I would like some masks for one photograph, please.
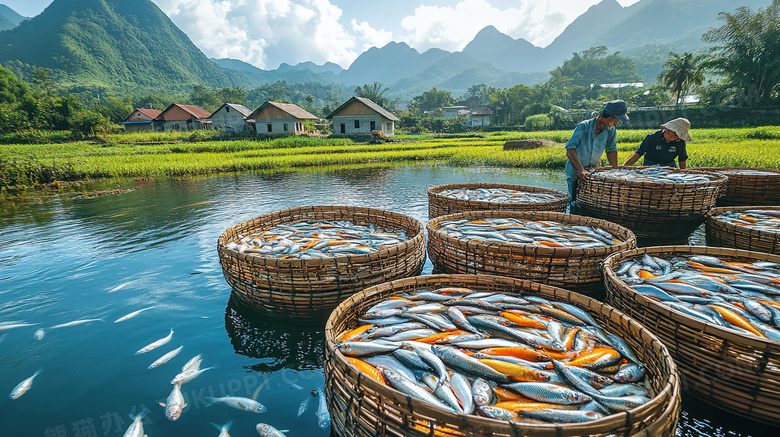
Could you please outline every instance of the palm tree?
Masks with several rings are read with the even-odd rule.
[[[705,78],[702,67],[703,55],[694,55],[689,52],[685,52],[682,56],[671,51],[669,57],[664,65],[664,69],[658,76],[658,81],[662,83],[666,89],[676,95],[676,104],[679,105],[682,99],[690,88],[695,85],[700,85],[704,82]]]
[[[383,94],[389,90],[388,86],[383,88],[383,83],[375,82],[371,85],[365,84],[356,88],[355,91],[355,95],[368,99],[386,109],[393,110],[398,100],[388,98]]]

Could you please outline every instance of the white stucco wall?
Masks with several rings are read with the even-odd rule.
[[[383,136],[394,136],[394,122],[378,115],[349,115],[347,116],[333,116],[332,121],[332,129],[334,135],[371,135],[372,132],[371,125],[372,120],[375,124],[374,131],[381,131]],[[359,127],[355,127],[355,120],[359,121]],[[345,129],[342,134],[341,127],[343,122]]]
[[[214,129],[231,130],[234,132],[243,132],[246,128],[246,123],[242,114],[232,109],[228,113],[224,107],[211,116],[212,126]]]
[[[261,119],[256,120],[256,126],[257,134],[261,136],[273,136],[280,135],[278,136],[300,134],[304,133],[303,122],[294,118],[280,118],[278,119],[265,120]],[[285,124],[287,125],[287,131],[284,130]],[[268,128],[269,124],[271,127],[271,132]]]

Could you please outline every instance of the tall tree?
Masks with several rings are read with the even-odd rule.
[[[355,91],[355,95],[368,99],[372,101],[385,109],[392,110],[396,107],[397,99],[391,99],[384,94],[390,89],[384,86],[384,84],[379,82],[375,82],[371,85],[365,84],[356,88]]]
[[[724,76],[726,81],[738,90],[747,95],[754,95],[760,100],[775,97],[780,83],[780,0],[773,0],[771,5],[754,13],[748,7],[738,7],[735,13],[720,12],[720,18],[725,21],[725,25],[707,32],[702,36],[704,41],[716,44],[708,67]]]
[[[410,107],[419,112],[434,111],[439,111],[444,106],[449,106],[453,104],[455,100],[449,91],[444,90],[440,90],[435,87],[430,90],[424,92],[420,95],[413,97],[411,101]]]
[[[691,87],[695,85],[700,85],[704,82],[705,78],[703,71],[702,64],[704,57],[703,55],[694,55],[689,52],[685,52],[681,55],[670,51],[669,57],[664,65],[664,69],[658,76],[658,81],[668,90],[676,96],[676,103],[678,106]]]

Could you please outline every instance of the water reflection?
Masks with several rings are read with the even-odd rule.
[[[325,345],[324,322],[308,323],[270,319],[257,314],[238,300],[235,296],[231,295],[225,311],[225,328],[236,353],[261,360],[250,366],[253,370],[261,372],[271,372],[283,369],[310,370],[321,368]]]

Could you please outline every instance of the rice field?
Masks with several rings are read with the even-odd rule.
[[[545,132],[502,132],[453,136],[415,135],[400,135],[385,143],[372,145],[341,139],[290,137],[273,140],[206,141],[188,142],[187,137],[179,133],[167,134],[158,133],[114,135],[99,143],[91,142],[4,145],[0,150],[0,189],[31,186],[59,181],[73,181],[104,178],[156,178],[222,172],[337,166],[380,163],[393,164],[412,162],[458,166],[487,166],[562,169],[566,162],[563,145],[529,150],[502,151],[503,142],[516,139],[539,138],[565,143],[572,131],[549,131]],[[691,134],[694,141],[688,144],[689,167],[744,167],[780,169],[780,126],[736,129],[692,129]],[[619,162],[625,161],[652,130],[618,130]]]

